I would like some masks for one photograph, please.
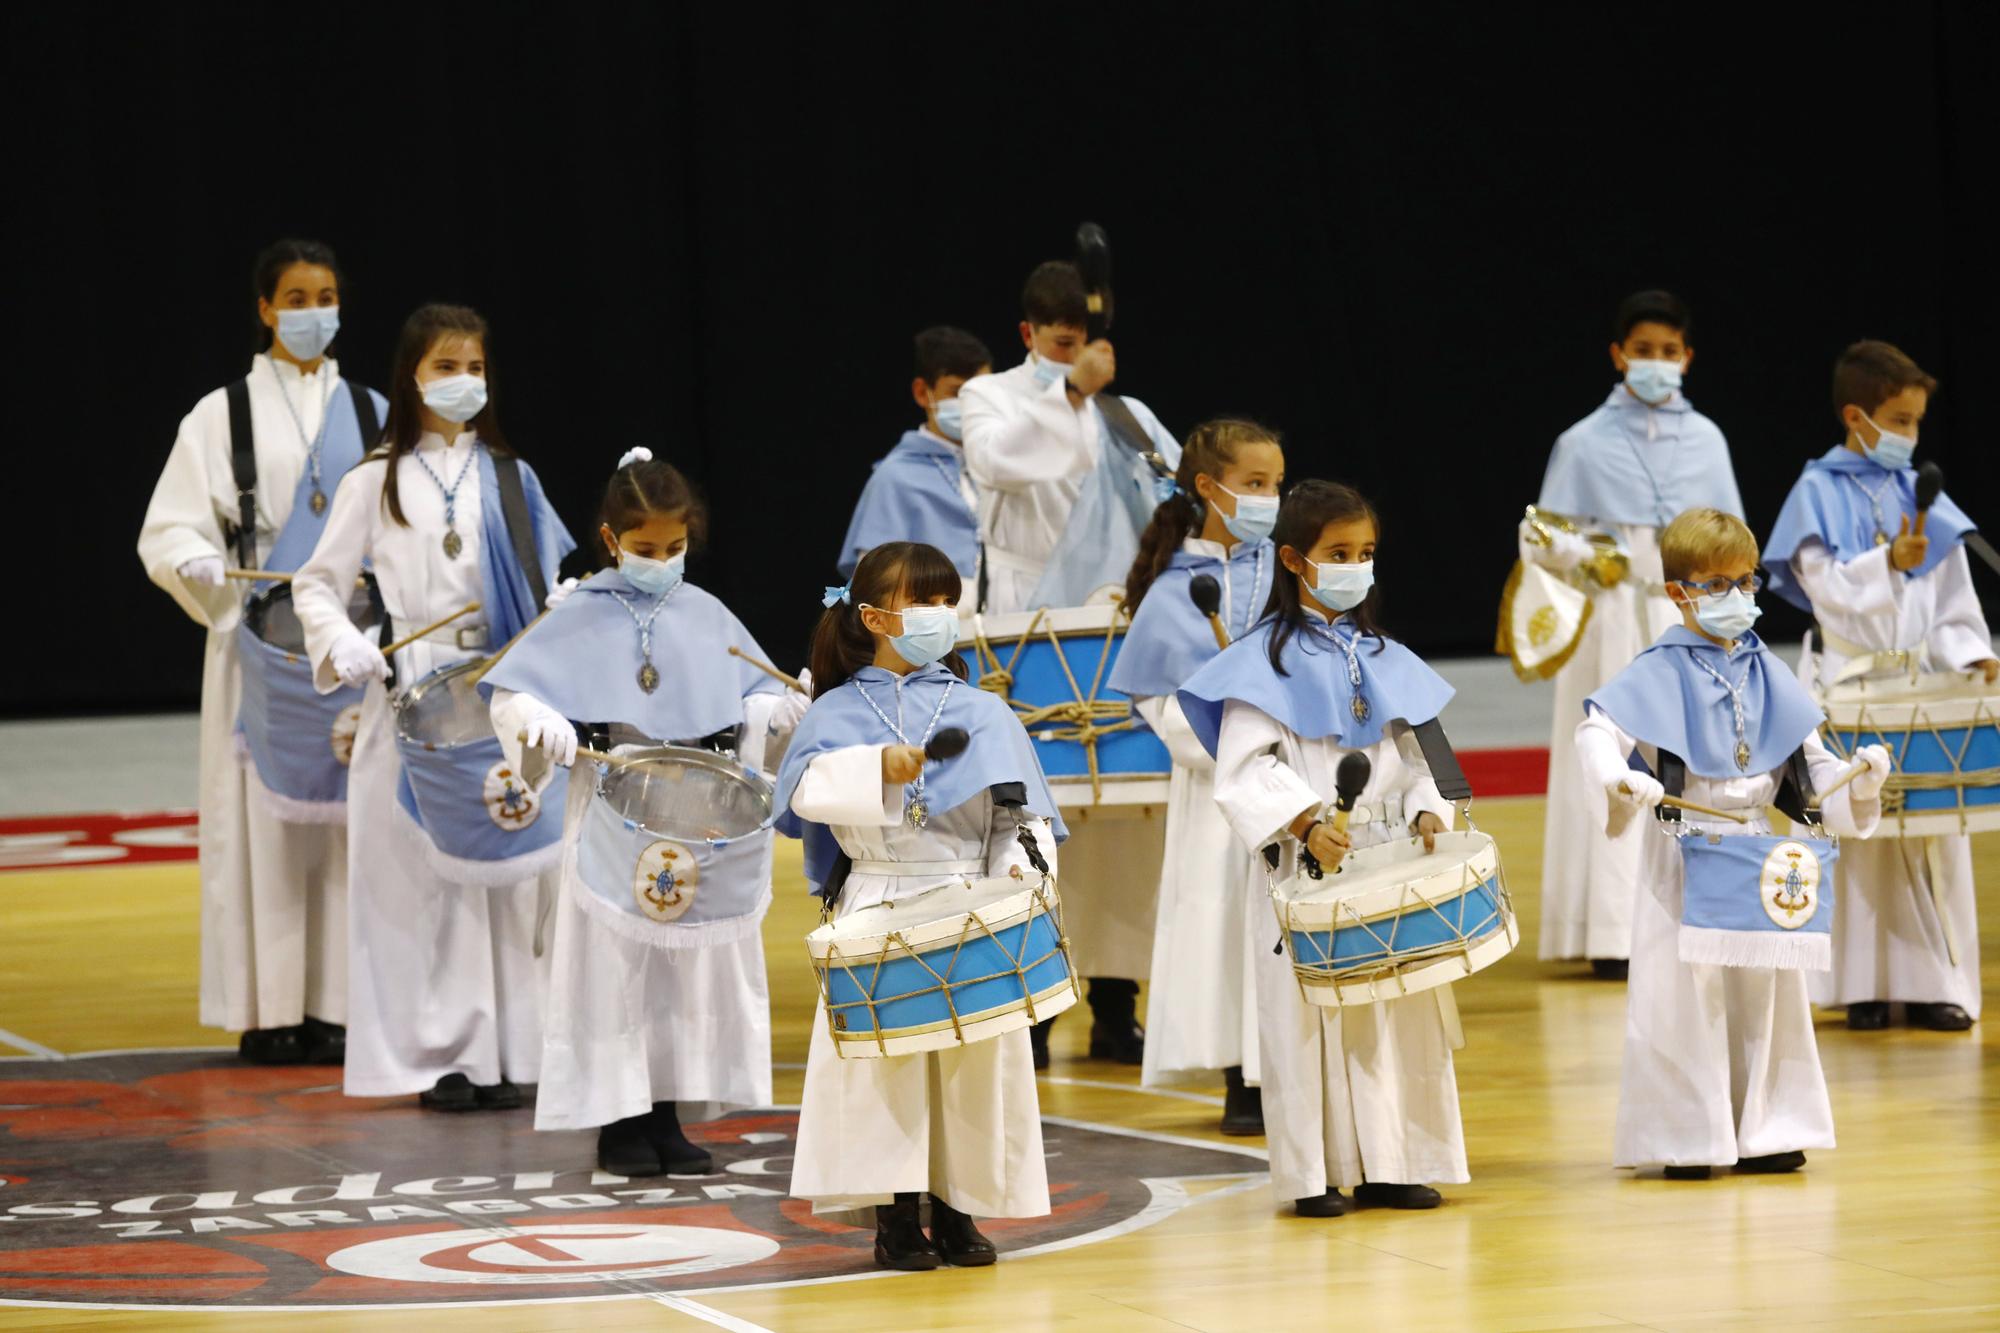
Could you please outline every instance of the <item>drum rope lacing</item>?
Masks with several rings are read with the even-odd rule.
[[[1881,705],[1883,712],[1895,711],[1896,718],[1872,717],[1870,705],[1863,704],[1853,724],[1824,722],[1821,730],[1829,750],[1839,759],[1852,760],[1861,746],[1872,743],[1884,744],[1894,751],[1893,765],[1880,794],[1885,815],[1904,813],[1906,793],[1959,790],[1956,807],[1908,812],[1917,815],[1958,813],[1962,820],[1968,811],[1963,789],[2000,786],[2000,766],[1967,771],[1963,766],[1973,740],[1982,728],[2000,726],[2000,714],[1983,699],[1964,722],[1935,723],[1922,703]],[[1949,772],[1909,772],[1906,768],[1908,753],[1916,736],[1927,733],[1951,765]],[[1955,748],[1944,737],[1943,730],[1964,731]],[[1891,743],[1891,737],[1900,731],[1900,740]]]
[[[1098,698],[1116,635],[1131,623],[1121,605],[1105,630],[1102,650],[1087,694],[1080,686],[1063,650],[1062,639],[1053,628],[1042,628],[1047,608],[1037,610],[1027,629],[1022,634],[1004,668],[983,630],[975,629],[974,646],[979,665],[978,688],[1002,696],[1037,741],[1074,741],[1084,748],[1094,802],[1102,800],[1101,779],[1096,745],[1099,737],[1137,728],[1130,701]],[[1071,700],[1038,706],[1012,698],[1015,670],[1028,643],[1040,630],[1046,636],[1074,696]]]

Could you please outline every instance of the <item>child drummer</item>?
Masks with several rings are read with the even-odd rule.
[[[1963,541],[1972,521],[1941,493],[1924,514],[1916,505],[1916,470],[1909,464],[1936,381],[1900,350],[1885,342],[1861,341],[1846,349],[1834,368],[1834,405],[1846,435],[1843,443],[1808,464],[1782,510],[1764,554],[1774,592],[1813,614],[1818,628],[1800,663],[1800,678],[1821,696],[1838,683],[1930,673],[1941,682],[1970,680],[1991,687],[2000,675],[1989,631],[1971,582]],[[1945,1032],[1969,1029],[1982,1009],[1971,839],[1958,833],[1933,837],[1879,838],[1846,850],[1836,868],[1836,926],[1832,969],[1811,978],[1812,999],[1821,1005],[1846,1008],[1849,1028],[1869,1030],[1888,1026],[1891,1002],[1902,1002],[1911,1025]]]
[[[1001,698],[967,684],[955,647],[961,575],[942,551],[921,543],[893,542],[874,547],[859,562],[848,587],[830,590],[811,653],[815,701],[794,735],[779,774],[780,831],[805,838],[807,877],[823,888],[836,918],[880,903],[905,900],[958,879],[1016,875],[1038,878],[1037,857],[1053,868],[1061,823],[1024,727]],[[791,1190],[822,1212],[875,1206],[877,1264],[912,1270],[992,1264],[996,1250],[974,1225],[973,1217],[1037,1217],[1050,1211],[1030,1040],[1024,1029],[930,1054],[845,1059],[836,1051],[823,1004],[814,1019]],[[969,747],[955,758],[927,765],[922,747],[951,727],[969,732]],[[931,1196],[931,1234],[921,1230],[918,1204],[925,1191]]]
[[[1741,520],[1713,508],[1679,514],[1661,533],[1660,552],[1669,591],[1684,620],[1590,698],[1574,740],[1594,809],[1614,837],[1635,817],[1644,821],[1615,1155],[1618,1167],[1664,1166],[1670,1179],[1705,1179],[1717,1166],[1764,1174],[1799,1169],[1808,1149],[1834,1147],[1831,1110],[1817,1052],[1804,972],[1812,956],[1775,916],[1704,917],[1683,903],[1711,885],[1685,885],[1682,842],[1770,832],[1763,810],[1775,800],[1798,816],[1820,790],[1822,828],[1833,835],[1866,836],[1876,827],[1889,756],[1878,746],[1863,747],[1866,771],[1835,791],[1844,768],[1818,738],[1821,710],[1754,634],[1757,543]],[[1673,808],[1685,838],[1654,816],[1669,795],[1724,815]],[[1811,896],[1786,918],[1803,929],[1819,906],[1814,883]],[[1636,750],[1646,772],[1627,765]]]
[[[1348,486],[1313,479],[1298,484],[1283,502],[1272,538],[1281,565],[1262,621],[1192,676],[1176,696],[1193,732],[1215,760],[1215,800],[1244,847],[1278,852],[1281,879],[1291,877],[1304,850],[1330,873],[1350,850],[1418,835],[1429,846],[1453,819],[1410,728],[1433,720],[1454,692],[1408,649],[1380,634],[1373,590],[1378,521],[1366,500]],[[1330,1217],[1347,1212],[1346,1185],[1359,1205],[1426,1210],[1442,1202],[1429,1183],[1469,1180],[1447,1022],[1448,988],[1364,1006],[1328,1008],[1305,1001],[1288,959],[1260,948],[1256,981],[1263,1110],[1274,1188],[1301,1216]],[[1371,770],[1346,832],[1336,829],[1331,810],[1339,761],[1352,750],[1366,754]]]

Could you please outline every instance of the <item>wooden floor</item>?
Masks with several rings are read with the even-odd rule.
[[[1294,1219],[1263,1186],[1219,1192],[1146,1229],[1079,1248],[978,1270],[702,1296],[699,1316],[651,1301],[284,1316],[283,1326],[313,1329],[746,1328],[877,1331],[919,1329],[1258,1330],[1347,1326],[1419,1330],[1852,1328],[1878,1330],[2000,1329],[2000,1071],[1992,1022],[1969,1034],[1847,1033],[1837,1015],[1821,1016],[1820,1037],[1841,1143],[1795,1176],[1678,1183],[1634,1178],[1609,1166],[1625,988],[1534,961],[1542,801],[1485,802],[1475,817],[1499,838],[1521,919],[1524,948],[1458,989],[1468,1043],[1457,1065],[1473,1179],[1434,1214],[1361,1213],[1326,1222]],[[220,1035],[195,1023],[196,885],[191,865],[0,874],[0,1028],[61,1052],[218,1043]],[[1056,1066],[1040,1090],[1045,1113],[1217,1141],[1216,1104],[1142,1092],[1135,1071],[1080,1059],[1081,1016],[1058,1024]],[[798,1101],[812,990],[799,939],[813,921],[790,843],[766,936],[772,962],[777,1100]],[[269,1327],[275,1317],[256,1313],[102,1313],[0,1308],[0,1328]],[[1994,994],[2000,906],[1987,894],[1982,932],[1988,994]],[[2000,834],[1975,842],[1982,885],[2000,884]]]

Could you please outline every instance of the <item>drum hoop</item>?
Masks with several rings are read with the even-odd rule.
[[[1394,968],[1372,969],[1367,973],[1316,973],[1309,976],[1294,969],[1303,996],[1308,1003],[1321,1003],[1312,999],[1312,992],[1332,993],[1334,1007],[1377,1003],[1384,999],[1404,997],[1472,976],[1519,945],[1519,928],[1510,906],[1502,921],[1502,928],[1468,943],[1466,948]],[[1345,997],[1348,990],[1373,990],[1394,979],[1397,983],[1395,996],[1376,996],[1350,1001]],[[1440,965],[1452,957],[1460,958],[1464,970],[1454,976],[1439,975],[1432,981],[1432,974],[1440,972]],[[1424,978],[1424,985],[1414,987],[1407,984],[1412,978]],[[1474,959],[1489,954],[1477,967]]]
[[[654,838],[689,846],[719,850],[768,832],[775,818],[775,788],[758,773],[718,753],[684,746],[621,747],[621,757],[645,760],[651,757],[689,757],[700,762],[689,762],[689,766],[717,773],[751,787],[768,789],[767,805],[774,808],[755,828],[720,838],[699,838],[663,831],[619,813],[606,792],[606,784],[616,776],[617,770],[611,765],[601,765],[592,786],[592,799],[604,801],[615,817]]]
[[[490,732],[486,735],[466,740],[446,742],[422,740],[410,735],[402,723],[408,711],[436,687],[445,686],[455,677],[480,667],[489,659],[476,657],[435,670],[409,686],[392,700],[391,712],[397,738],[400,742],[432,752],[452,752],[499,738]]]
[[[889,1029],[885,1033],[856,1030],[834,1030],[833,1035],[837,1044],[883,1048],[888,1040],[922,1036],[949,1030],[961,1036],[963,1025],[975,1022],[992,1011],[984,1010],[933,1023]],[[1026,997],[1030,1005],[1046,1005],[1066,991],[1075,989],[1074,978],[1067,978]],[[843,1011],[849,1012],[863,1007],[863,1002],[857,1001],[842,1007]],[[897,997],[898,1001],[913,998],[932,992],[924,991]],[[1000,973],[994,976],[1004,976],[1010,974]]]
[[[1390,881],[1349,894],[1339,894],[1339,871],[1316,886],[1321,896],[1309,898],[1279,896],[1284,884],[1299,882],[1296,875],[1284,882],[1272,881],[1272,893],[1286,913],[1306,902],[1325,908],[1337,924],[1334,928],[1386,919],[1407,910],[1398,899],[1395,905],[1358,912],[1342,905],[1355,900],[1371,900],[1405,893],[1413,886],[1455,876],[1460,882],[1459,895],[1471,891],[1463,882],[1468,869],[1478,874],[1478,882],[1501,879],[1503,874],[1497,841],[1481,830],[1449,830],[1444,836],[1456,834],[1472,839],[1463,857],[1454,863],[1443,865],[1428,873],[1397,881]],[[1490,855],[1491,873],[1477,872]],[[1387,865],[1418,865],[1422,857]],[[1373,847],[1360,849],[1357,855],[1364,854]],[[1373,846],[1392,846],[1394,841]]]

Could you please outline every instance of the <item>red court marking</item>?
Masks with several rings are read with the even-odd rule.
[[[62,868],[121,867],[145,863],[194,861],[197,856],[196,813],[191,810],[138,813],[99,813],[0,819],[0,872]]]
[[[1476,794],[1482,797],[1498,797],[1540,795],[1546,791],[1550,751],[1545,747],[1470,750],[1459,753],[1461,765]]]

